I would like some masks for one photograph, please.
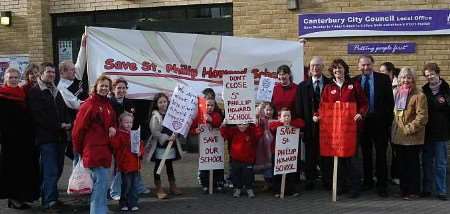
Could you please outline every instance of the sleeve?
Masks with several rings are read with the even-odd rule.
[[[357,109],[358,113],[362,115],[364,117],[368,110],[368,100],[360,84],[356,80],[354,83],[356,100],[357,104]]]
[[[152,136],[158,140],[158,143],[162,144],[163,143],[167,141],[169,137],[167,134],[163,134],[162,131],[162,122],[158,117],[157,115],[153,115],[150,121],[150,129]]]
[[[259,126],[254,126],[252,131],[253,131],[255,139],[255,140],[256,141],[252,142],[256,144],[257,141],[262,137],[264,133],[264,129]]]
[[[67,107],[73,109],[77,110],[79,109],[81,104],[81,100],[73,94],[65,87],[64,88],[63,84],[58,84],[57,88],[61,94],[64,101]]]
[[[212,120],[211,123],[210,123],[213,128],[217,128],[220,127],[220,126],[222,122],[222,115],[221,117],[220,113],[216,112],[213,112],[211,115]]]
[[[82,80],[83,75],[85,71],[86,61],[87,63],[86,51],[86,47],[83,47],[83,45],[81,45],[78,55],[77,60],[75,66],[75,76],[78,80]]]
[[[294,105],[294,109],[293,114],[294,118],[304,118],[304,111],[302,93],[304,87],[302,87],[302,83],[301,82],[298,86],[295,99],[296,101]]]
[[[74,152],[81,154],[82,155],[84,138],[86,133],[91,126],[92,120],[92,109],[90,105],[90,103],[84,103],[86,104],[82,105],[79,111],[76,116],[73,126],[72,133],[72,138],[73,148]]]
[[[405,135],[409,135],[413,134],[417,132],[427,124],[428,120],[428,111],[427,100],[424,94],[420,93],[417,98],[416,102],[415,103],[416,116],[414,120],[409,123],[405,125]]]
[[[384,93],[386,94],[386,100],[383,100],[383,105],[386,111],[385,113],[386,115],[386,125],[387,127],[391,126],[394,118],[394,98],[392,90],[392,85],[390,80],[388,76],[385,76],[385,89]]]
[[[120,151],[119,152],[121,144],[120,137],[117,133],[111,140],[111,146],[113,150],[114,155],[115,154],[118,154]]]
[[[231,140],[233,134],[232,132],[232,128],[228,127],[225,126],[225,127],[220,128],[220,131],[223,138],[229,141]]]
[[[27,106],[28,104],[33,119],[33,123],[37,126],[41,127],[48,130],[54,130],[54,127],[51,127],[51,125],[45,121],[49,120],[48,119],[45,115],[45,108],[43,104],[42,106],[42,101],[40,101],[40,97],[42,97],[37,93],[39,93],[37,90],[32,89],[29,94],[27,101]]]
[[[270,122],[269,127],[269,129],[273,135],[275,135],[278,127],[283,125],[283,123],[279,121],[272,121],[274,122]]]
[[[304,120],[300,118],[296,118],[298,119],[293,119],[290,124],[292,126],[296,128],[303,128],[305,125]]]

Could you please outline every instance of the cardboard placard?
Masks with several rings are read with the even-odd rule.
[[[257,94],[256,98],[258,101],[262,101],[271,102],[273,94],[275,84],[275,80],[276,79],[264,76],[260,78]]]
[[[130,134],[131,146],[131,152],[135,154],[139,154],[140,152],[140,140],[141,142],[140,135],[140,127],[136,130],[131,130]]]
[[[199,161],[198,159],[199,166],[199,170],[205,170],[224,169],[224,140],[220,133],[219,129],[212,129],[210,125],[200,125],[199,144]]]
[[[223,94],[225,114],[225,118],[228,124],[233,124],[254,123],[256,120],[255,93],[254,88],[254,79],[252,74],[246,73],[248,74],[232,74],[223,76]]]
[[[291,126],[281,126],[277,128],[276,136],[275,155],[274,175],[281,174],[285,174],[295,172],[297,171],[298,149],[299,145],[299,136],[300,130],[299,128],[295,128]]]

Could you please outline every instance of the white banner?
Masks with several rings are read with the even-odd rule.
[[[275,84],[275,79],[268,77],[263,76],[260,80],[257,93],[256,98],[258,101],[262,101],[271,102],[272,97]]]
[[[124,77],[129,83],[128,98],[151,99],[157,92],[172,93],[173,88],[179,83],[191,86],[198,93],[209,87],[214,89],[219,98],[222,93],[222,75],[227,74],[239,74],[252,73],[256,82],[262,76],[277,77],[276,70],[280,65],[287,65],[291,68],[295,84],[303,79],[303,47],[298,41],[290,41],[263,39],[244,38],[225,36],[174,33],[118,29],[97,27],[87,27],[87,36],[88,75],[91,88],[98,75],[105,73],[113,78]]]
[[[172,94],[168,108],[162,124],[165,127],[176,133],[186,136],[189,130],[190,126],[195,115],[197,110],[197,103],[198,101],[196,93],[190,87],[179,84],[175,89]]]
[[[205,170],[224,169],[224,140],[220,133],[219,129],[213,129],[208,125],[200,125],[199,144],[199,158],[198,162],[199,166],[199,170]]]
[[[252,123],[256,121],[256,112],[255,95],[254,82],[253,75],[249,74],[241,74],[237,75],[224,75],[223,80],[223,97],[224,103],[225,119],[227,120],[227,124],[233,124]]]
[[[300,129],[289,126],[281,126],[277,128],[276,136],[275,157],[274,171],[274,175],[281,174],[285,174],[295,172],[297,171],[298,148],[299,140],[299,135]]]

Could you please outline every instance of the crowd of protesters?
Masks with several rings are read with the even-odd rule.
[[[262,103],[258,108],[258,123],[229,126],[223,119],[223,114],[216,102],[214,90],[211,97],[205,92],[207,111],[203,117],[211,127],[218,128],[229,145],[230,165],[229,178],[232,184],[234,197],[240,197],[244,188],[249,198],[254,198],[254,173],[262,173],[265,180],[264,190],[270,190],[278,198],[280,194],[280,176],[273,176],[274,154],[274,135],[277,127],[289,125],[302,129],[301,141],[304,145],[305,158],[299,162],[299,170],[286,176],[286,195],[298,196],[300,180],[305,180],[303,187],[307,191],[315,189],[320,183],[326,191],[332,189],[332,157],[320,157],[320,137],[319,123],[324,120],[319,113],[321,104],[339,102],[356,103],[357,113],[351,117],[357,125],[357,144],[361,151],[349,158],[340,158],[338,169],[338,194],[349,194],[349,198],[357,198],[365,191],[374,189],[380,197],[389,197],[388,155],[392,157],[390,177],[392,182],[400,185],[401,197],[406,200],[431,196],[433,188],[437,197],[442,200],[447,200],[447,155],[450,126],[450,89],[448,83],[440,77],[440,67],[434,63],[427,63],[421,71],[427,82],[421,89],[417,85],[415,70],[407,67],[396,69],[392,63],[386,62],[376,71],[374,58],[366,54],[358,59],[359,75],[352,77],[347,63],[341,59],[335,59],[330,64],[328,77],[324,75],[325,63],[322,57],[313,57],[310,62],[308,78],[298,85],[294,83],[290,67],[285,65],[279,67],[277,71],[278,79],[271,102]],[[59,83],[55,84],[55,67],[52,63],[32,64],[26,69],[22,84],[19,69],[11,67],[4,72],[4,82],[0,89],[0,198],[8,200],[8,207],[16,209],[29,209],[29,203],[39,199],[44,210],[57,209],[65,205],[59,200],[57,185],[63,170],[65,156],[73,160],[74,167],[81,159],[85,168],[90,168],[93,185],[90,201],[90,212],[97,214],[106,213],[108,196],[119,201],[121,211],[138,211],[138,194],[150,192],[139,173],[143,152],[134,153],[130,148],[130,131],[138,128],[133,100],[126,98],[128,82],[121,78],[113,80],[106,76],[99,76],[89,94],[81,82],[86,61],[84,37],[76,65],[69,61],[61,62],[59,66]],[[174,195],[182,194],[175,181],[174,162],[182,158],[183,153],[178,135],[161,125],[169,104],[169,97],[161,92],[155,96],[148,118],[150,138],[144,139],[150,160],[155,162],[153,177],[157,199],[167,199],[168,195],[163,189],[160,176],[157,172],[164,155],[170,193]],[[214,188],[222,193],[224,186],[224,170],[214,170]],[[203,192],[208,193],[207,181],[210,171],[199,171]],[[198,121],[193,117],[194,122],[190,134],[199,135]],[[174,143],[170,150],[166,149],[168,142]]]

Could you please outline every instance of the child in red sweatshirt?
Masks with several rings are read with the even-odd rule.
[[[119,171],[122,175],[121,197],[119,203],[121,211],[129,211],[127,210],[135,211],[139,210],[138,204],[138,185],[139,171],[141,167],[141,163],[140,159],[142,156],[142,152],[144,148],[142,142],[139,142],[139,145],[132,145],[130,134],[133,123],[133,114],[126,112],[120,115],[119,119],[120,127],[111,141],[111,144],[113,148],[115,160]]]
[[[246,187],[248,198],[254,198],[255,196],[253,191],[254,169],[253,169],[255,161],[256,151],[256,146],[257,142],[262,135],[264,131],[259,127],[252,124],[241,124],[234,126],[227,127],[224,122],[221,127],[221,133],[224,138],[231,144],[231,159],[232,181],[234,188],[233,197],[237,198],[240,197],[242,187]]]
[[[204,115],[197,115],[191,126],[190,130],[191,134],[196,135],[200,134],[201,129],[198,127],[203,124],[209,128],[219,128],[222,122],[222,117],[221,113],[216,110],[216,103],[214,99],[210,98],[206,98],[206,111]],[[217,169],[213,171],[213,188],[215,188],[217,192],[222,192],[224,183],[224,169]],[[199,175],[203,193],[207,194],[209,191],[209,170],[201,170]]]
[[[296,128],[303,128],[305,124],[302,119],[296,119],[292,120],[291,116],[291,112],[287,107],[282,107],[279,113],[279,121],[274,121],[269,124],[269,127],[273,135],[276,136],[277,128],[281,126],[292,126]],[[299,176],[297,175],[298,171],[297,169],[297,173],[290,173],[286,175],[285,190],[285,194],[294,196],[298,195],[298,191],[296,187],[297,181]],[[281,181],[281,175],[275,175],[272,180],[272,189],[275,197],[280,197]],[[273,154],[275,154],[275,145],[276,139],[275,139],[272,145]],[[274,160],[274,155],[272,158],[272,163],[275,167]],[[299,160],[299,157],[296,159]]]

